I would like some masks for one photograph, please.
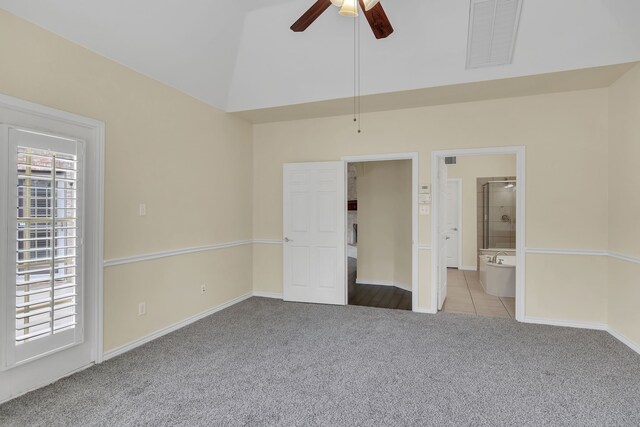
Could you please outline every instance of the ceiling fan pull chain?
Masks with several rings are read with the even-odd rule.
[[[358,118],[357,122],[358,126],[357,132],[361,134],[361,44],[360,39],[361,35],[360,28],[360,18],[356,16],[357,22],[357,53],[358,71],[357,94],[357,112]]]
[[[353,68],[353,88],[354,92],[353,99],[353,121],[357,123],[357,47],[356,30],[357,32],[356,23],[357,17],[355,17],[353,24],[353,35],[354,39],[353,46],[353,53],[354,57]]]

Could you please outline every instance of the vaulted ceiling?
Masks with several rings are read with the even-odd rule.
[[[331,8],[303,33],[294,33],[288,28],[315,0],[0,0],[0,7],[83,46],[226,111],[241,111],[344,98],[353,94],[353,20],[337,15],[337,9]],[[510,65],[469,70],[465,67],[470,0],[381,0],[396,32],[385,40],[375,40],[364,20],[361,26],[362,94],[369,95],[570,70],[636,61],[640,59],[640,0],[524,0],[513,61]]]

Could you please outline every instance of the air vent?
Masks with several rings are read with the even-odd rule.
[[[467,56],[467,68],[475,68],[510,64],[512,60],[522,3],[522,0],[471,0]]]

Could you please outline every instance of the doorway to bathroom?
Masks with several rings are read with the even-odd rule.
[[[349,158],[346,162],[347,187],[346,237],[348,304],[381,308],[411,310],[415,307],[417,267],[414,260],[417,225],[417,178],[413,168],[418,166],[412,154],[363,158]]]
[[[432,153],[433,212],[432,219],[432,296],[439,311],[494,317],[514,318],[521,321],[524,317],[524,201],[525,196],[524,175],[524,149],[520,147],[438,151]]]

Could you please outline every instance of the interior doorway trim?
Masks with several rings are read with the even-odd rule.
[[[439,243],[436,237],[439,226],[437,213],[441,203],[436,186],[438,179],[439,160],[445,157],[499,155],[510,154],[516,154],[516,177],[518,189],[516,193],[516,314],[516,320],[521,322],[525,320],[525,267],[526,262],[525,235],[525,212],[526,178],[525,168],[526,164],[526,148],[522,146],[506,146],[504,147],[474,148],[468,149],[438,150],[432,151],[431,160],[432,176],[431,180],[433,188],[432,195],[432,217],[431,238],[432,242],[431,275],[431,300],[433,313],[437,312],[438,290],[437,282]]]
[[[411,160],[412,168],[412,281],[411,285],[412,293],[412,309],[415,313],[424,311],[418,307],[419,298],[418,273],[418,205],[419,181],[419,156],[418,152],[408,152],[406,153],[399,153],[377,154],[349,156],[345,156],[340,159],[344,162],[345,173],[349,163],[398,160]],[[348,303],[348,272],[345,268],[345,294]],[[346,193],[347,180],[345,180],[345,195]],[[347,213],[345,210],[345,222]]]

